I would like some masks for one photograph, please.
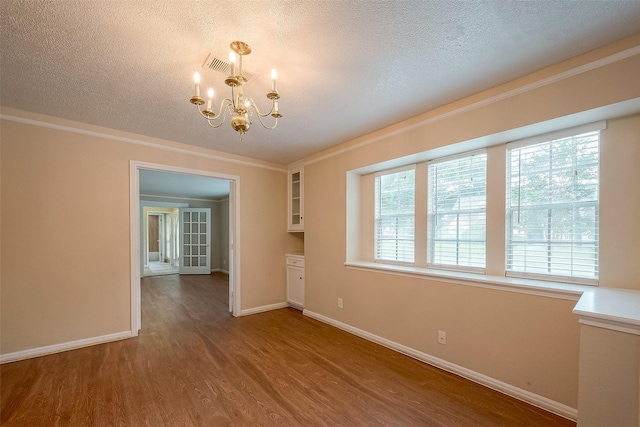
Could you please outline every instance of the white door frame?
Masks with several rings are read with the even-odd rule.
[[[234,203],[229,202],[230,230],[230,243],[229,270],[229,286],[233,296],[233,307],[232,314],[237,317],[241,315],[240,240],[240,176],[173,166],[130,160],[130,247],[131,319],[131,336],[137,336],[141,325],[140,269],[141,255],[141,222],[139,182],[139,170],[143,169],[188,174],[228,180],[231,181],[230,191],[234,191],[233,197]]]
[[[170,265],[173,267],[179,267],[179,256],[178,258],[179,250],[179,209],[176,207],[168,217],[171,224],[170,239],[170,251],[171,255],[170,260]]]

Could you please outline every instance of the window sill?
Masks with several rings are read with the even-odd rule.
[[[450,271],[425,268],[358,261],[347,261],[344,266],[351,269],[380,272],[388,274],[421,278],[469,286],[481,287],[519,293],[530,294],[574,301],[578,301],[584,292],[593,291],[593,286],[525,279],[512,277],[494,276],[481,274]]]

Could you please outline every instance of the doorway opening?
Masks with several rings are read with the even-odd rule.
[[[142,241],[144,268],[141,277],[149,276],[175,274],[179,274],[179,208],[173,207],[144,206],[145,203],[141,203],[143,215],[145,234],[146,238]]]
[[[235,316],[239,316],[241,312],[239,250],[239,176],[142,162],[130,161],[131,291],[131,320],[132,336],[136,336],[142,325],[140,291],[140,279],[147,274],[151,263],[161,263],[178,270],[184,274],[210,274],[216,270],[229,274],[229,311]],[[222,226],[223,237],[212,247],[210,238],[215,229],[212,223],[212,208],[190,207],[203,201],[190,194],[195,186],[211,187],[221,182],[226,185],[227,197],[217,208],[222,218],[226,219]],[[148,200],[150,195],[141,193],[141,174],[146,182],[149,173],[155,174],[152,181],[156,184],[163,183],[167,191],[175,196],[152,195],[152,201],[142,201],[141,195]],[[189,192],[182,193],[175,187],[180,180],[189,181]],[[216,257],[216,251],[223,267],[216,267],[209,262]],[[148,218],[152,218],[153,224],[149,224]],[[155,236],[156,222],[158,232]]]

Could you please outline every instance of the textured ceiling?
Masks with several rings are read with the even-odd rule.
[[[1,105],[285,164],[353,138],[585,52],[640,31],[640,1],[389,1],[383,2],[355,1],[332,2],[318,1],[135,1],[1,0]],[[188,101],[193,93],[192,74],[201,67],[208,52],[226,59],[232,39],[250,43],[254,52],[245,57],[245,67],[260,76],[247,87],[247,92],[266,108],[265,92],[270,88],[269,71],[276,66],[283,117],[274,131],[263,130],[256,121],[242,142],[227,123],[217,130],[210,129]],[[228,93],[220,75],[202,71],[203,93],[211,84],[219,95]]]

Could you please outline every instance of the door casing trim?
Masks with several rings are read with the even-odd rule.
[[[228,249],[234,253],[229,258],[229,282],[230,290],[233,289],[233,307],[232,314],[237,317],[242,315],[241,311],[240,240],[240,176],[216,172],[185,168],[168,165],[130,160],[130,279],[131,301],[131,336],[137,336],[141,325],[140,273],[140,259],[141,255],[140,240],[140,205],[139,174],[140,169],[145,169],[158,171],[188,174],[228,180],[234,184],[229,186],[234,193],[233,199],[236,203],[230,203],[230,217],[233,217],[234,221],[229,221],[230,242],[234,242],[233,246]]]

